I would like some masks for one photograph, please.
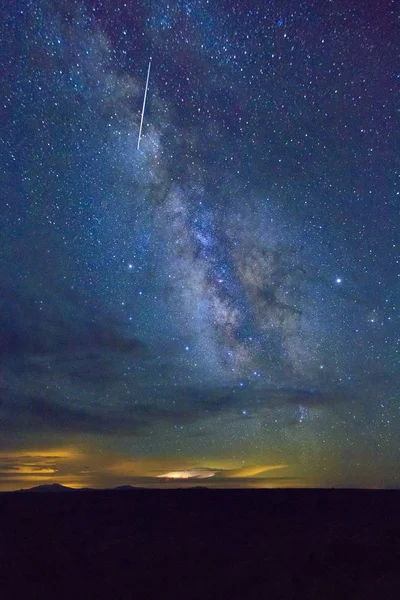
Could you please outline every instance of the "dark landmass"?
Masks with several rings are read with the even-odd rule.
[[[5,493],[30,493],[67,492],[89,492],[124,491],[148,490],[148,488],[138,487],[130,485],[122,485],[112,488],[99,489],[97,488],[73,488],[56,483],[51,484],[45,484],[28,488],[17,490],[13,492],[2,492]],[[185,489],[208,490],[211,488],[204,486],[194,486],[189,488],[183,488]],[[183,492],[183,489],[176,488]]]
[[[116,491],[131,491],[141,489],[130,485],[121,485],[114,488],[112,488]]]
[[[0,493],[0,590],[3,598],[113,598],[258,598],[306,600],[399,598],[400,580],[400,491],[350,490],[206,490],[143,490],[127,493],[123,490],[87,491],[83,493],[34,494]]]
[[[94,488],[73,488],[56,483],[51,484],[35,486],[35,487],[18,490],[10,493],[31,493],[66,492],[85,492],[108,491],[130,491],[134,490],[141,489],[130,485],[121,485],[116,487],[109,490],[98,490]]]
[[[77,491],[73,488],[56,483],[52,484],[35,486],[36,487],[19,490],[15,493],[45,493],[72,492]]]

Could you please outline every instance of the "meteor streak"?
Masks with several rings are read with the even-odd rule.
[[[147,95],[149,79],[151,64],[151,59],[150,57],[148,68],[146,84],[143,102],[141,117],[140,127],[139,131],[137,149],[139,149],[140,145],[141,137],[143,122],[145,107]]]

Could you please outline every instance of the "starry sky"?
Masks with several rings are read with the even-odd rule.
[[[55,481],[79,487],[127,484],[152,486],[201,485],[228,487],[351,486],[392,487],[399,486],[400,432],[400,236],[398,163],[399,34],[394,1],[323,0],[252,2],[248,0],[70,0],[1,1],[2,37],[0,260],[0,491]],[[140,148],[138,138],[147,71],[152,60]]]

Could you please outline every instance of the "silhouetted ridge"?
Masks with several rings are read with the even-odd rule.
[[[37,486],[25,490],[21,490],[19,491],[28,492],[48,492],[52,493],[57,492],[73,492],[77,491],[73,488],[72,488],[56,483],[52,484],[45,484]]]

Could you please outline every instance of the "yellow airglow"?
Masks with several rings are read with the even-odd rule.
[[[282,463],[272,464],[256,463],[245,465],[239,460],[227,457],[221,458],[162,456],[132,456],[90,446],[69,446],[57,447],[4,451],[0,452],[0,491],[25,488],[40,484],[59,483],[73,488],[88,487],[101,488],[127,484],[146,487],[162,487],[170,485],[185,485],[183,480],[187,480],[187,485],[192,485],[189,480],[204,481],[205,485],[213,487],[270,487],[297,486],[290,466]],[[283,477],[274,475],[269,472],[281,470],[285,473]]]
[[[252,466],[244,467],[227,471],[225,476],[229,478],[244,477],[253,477],[258,476],[268,471],[283,469],[288,468],[288,465],[282,464],[272,465]]]
[[[27,449],[15,451],[4,451],[0,452],[0,459],[18,458],[22,459],[43,458],[75,458],[80,456],[80,452],[76,448],[72,447],[65,447],[61,448],[52,448],[44,450]]]

